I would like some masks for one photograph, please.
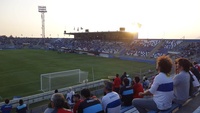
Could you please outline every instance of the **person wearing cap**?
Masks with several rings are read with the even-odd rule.
[[[5,103],[6,104],[2,105],[1,109],[2,113],[10,113],[12,109],[12,105],[10,104],[9,103],[9,99],[5,99]]]
[[[76,94],[73,95],[73,99],[75,103],[73,107],[73,113],[78,113],[78,108],[80,104],[83,100],[80,99],[80,95],[76,93]]]
[[[64,107],[66,103],[64,102],[66,102],[63,94],[61,93],[57,93],[53,94],[51,98],[51,102],[52,108],[54,108],[53,112],[50,113],[73,113],[69,110],[64,108]]]
[[[85,88],[86,89],[82,89],[81,91],[81,95],[84,99],[80,104],[78,108],[78,113],[104,113],[103,110],[102,106],[99,100],[97,99],[92,98],[91,95],[90,90]]]
[[[104,90],[106,94],[107,95],[103,96],[102,101],[102,105],[105,113],[120,113],[121,105],[121,101],[119,96],[118,93],[117,93],[113,91],[112,90],[112,84],[111,82],[107,82]]]

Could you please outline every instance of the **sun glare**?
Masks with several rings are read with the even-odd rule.
[[[140,23],[132,23],[130,24],[125,26],[125,31],[133,33],[135,32],[139,32],[141,25]]]

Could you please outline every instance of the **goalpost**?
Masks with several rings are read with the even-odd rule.
[[[42,74],[40,75],[41,85],[41,91],[46,92],[44,91],[49,91],[62,88],[71,86],[76,84],[81,83],[87,80],[88,80],[88,72],[82,71],[79,69],[74,69],[76,70],[72,70],[57,72]]]

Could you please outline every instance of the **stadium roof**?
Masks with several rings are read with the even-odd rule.
[[[74,38],[77,39],[94,39],[109,40],[129,40],[138,39],[138,35],[137,31],[136,33],[121,31],[111,31],[103,32],[105,31],[101,32],[88,32],[90,31],[83,32],[79,32],[67,33],[65,30],[64,33],[66,35],[74,35]]]

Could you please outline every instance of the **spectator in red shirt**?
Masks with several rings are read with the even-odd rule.
[[[73,108],[73,113],[78,113],[78,108],[80,104],[83,100],[80,99],[80,95],[78,94],[74,94],[73,97],[75,104]]]
[[[140,92],[144,92],[142,84],[140,82],[140,78],[136,76],[134,79],[134,83],[133,87],[134,91],[133,98],[142,98],[144,97],[140,96],[139,95]]]
[[[120,85],[121,85],[121,81],[119,77],[119,74],[116,74],[116,78],[114,79],[113,88],[114,86],[114,91],[118,93],[119,93]]]

